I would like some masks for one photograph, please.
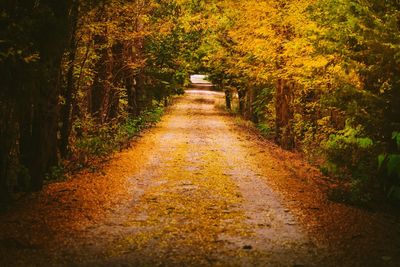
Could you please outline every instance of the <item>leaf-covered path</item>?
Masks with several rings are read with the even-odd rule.
[[[0,266],[28,265],[39,266],[57,265],[68,266],[321,266],[350,265],[363,261],[350,251],[342,252],[328,251],[328,244],[338,246],[348,237],[350,246],[355,239],[363,239],[368,231],[376,231],[374,217],[363,212],[336,204],[322,203],[323,195],[319,190],[307,192],[308,187],[314,180],[323,181],[318,172],[293,155],[279,150],[271,144],[259,143],[251,138],[252,134],[240,134],[232,118],[223,113],[218,107],[223,98],[223,94],[207,91],[189,90],[168,112],[158,126],[150,130],[128,150],[120,153],[103,167],[101,173],[84,173],[68,181],[50,185],[37,197],[22,204],[20,208],[0,218],[0,225],[4,230],[0,235]],[[372,253],[368,263],[390,265],[395,263],[396,250],[384,250],[376,254]],[[366,233],[350,227],[368,219],[372,224],[364,223]],[[341,222],[341,226],[335,226],[335,220],[345,214],[348,224]],[[367,240],[379,245],[379,240]],[[367,242],[359,242],[361,248]]]
[[[206,91],[189,91],[187,97],[180,102],[164,121],[156,137],[157,142],[152,151],[152,156],[142,171],[133,177],[135,201],[132,208],[135,212],[130,215],[128,220],[136,233],[128,234],[132,229],[124,229],[124,239],[117,241],[115,253],[120,256],[122,252],[132,251],[121,258],[120,262],[133,262],[154,264],[189,265],[227,264],[248,265],[282,264],[287,265],[315,262],[311,248],[306,237],[302,234],[293,217],[280,203],[277,196],[264,182],[260,171],[249,161],[250,151],[246,151],[246,141],[241,139],[230,129],[227,121],[214,106],[215,99],[219,94]]]

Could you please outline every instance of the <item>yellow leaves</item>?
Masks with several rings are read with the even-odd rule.
[[[24,62],[26,63],[30,63],[38,61],[40,58],[39,54],[37,53],[36,53],[23,57]]]
[[[305,75],[317,68],[323,68],[328,62],[322,58],[313,58],[314,48],[305,35],[305,34],[313,31],[316,25],[311,22],[305,13],[310,3],[309,1],[301,1],[289,2],[285,9],[281,8],[278,2],[272,1],[244,1],[239,4],[235,4],[230,8],[234,8],[238,15],[235,19],[235,26],[229,30],[229,35],[235,42],[234,48],[238,53],[234,55],[234,62],[233,66],[236,70],[229,69],[228,72],[242,73],[253,79],[270,80],[271,76],[281,75],[279,73],[283,67],[286,75]],[[284,62],[283,66],[276,66],[278,62]],[[247,60],[250,56],[251,60]]]
[[[130,69],[134,70],[138,70],[142,68],[146,64],[147,60],[148,59],[138,59],[138,60],[131,62],[127,63],[127,65]]]
[[[167,21],[163,23],[162,23],[159,28],[159,33],[163,35],[167,35],[171,33],[175,26],[175,24],[171,21]]]
[[[220,250],[219,233],[228,236],[247,236],[251,231],[244,223],[244,212],[234,207],[239,206],[242,200],[237,187],[226,172],[226,163],[216,147],[212,149],[207,145],[203,146],[202,142],[198,143],[187,137],[188,132],[180,128],[186,129],[183,123],[179,118],[169,123],[171,127],[177,127],[181,129],[174,137],[168,141],[168,151],[163,151],[163,146],[155,153],[159,154],[158,170],[153,173],[150,168],[144,170],[142,179],[151,180],[152,186],[148,188],[138,201],[128,220],[135,231],[127,236],[114,242],[109,248],[109,256],[118,256],[132,250],[138,252],[145,251],[156,242],[157,254],[172,247],[183,249],[196,247],[196,255],[208,255],[214,251]],[[186,259],[191,255],[187,252],[183,254]],[[145,219],[139,220],[139,214],[144,215]],[[176,254],[173,258],[180,258]],[[195,127],[201,127],[199,123]]]
[[[298,74],[302,74],[307,75],[307,73],[311,73],[316,69],[320,69],[326,67],[329,62],[327,58],[323,56],[316,56],[314,57],[310,56],[307,56],[303,57],[299,57],[293,58],[292,64],[293,68],[297,68],[297,71],[294,71]]]
[[[335,64],[333,65],[328,67],[327,71],[330,77],[332,77],[336,82],[341,83],[346,82],[350,82],[349,76],[347,71],[345,67],[341,64]],[[354,80],[354,77],[353,78]]]
[[[349,83],[353,85],[356,88],[360,90],[363,88],[364,88],[364,84],[360,76],[356,71],[357,70],[351,69],[348,73],[348,79]]]

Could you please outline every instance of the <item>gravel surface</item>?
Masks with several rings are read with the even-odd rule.
[[[234,119],[218,108],[223,100],[223,93],[200,90],[189,90],[169,110],[160,123],[135,142],[130,149],[118,154],[101,168],[101,173],[82,173],[64,182],[49,185],[43,192],[22,203],[7,214],[0,216],[0,266],[396,266],[399,260],[398,231],[398,222],[392,217],[384,219],[379,215],[328,201],[324,190],[329,186],[318,171],[304,162],[299,155],[283,151],[255,134],[242,129],[235,124]],[[366,256],[357,245],[369,252]]]

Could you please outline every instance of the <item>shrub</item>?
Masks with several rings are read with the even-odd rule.
[[[274,129],[270,127],[271,126],[266,123],[258,123],[257,126],[258,129],[264,137],[269,138],[273,137],[274,133]]]
[[[78,137],[72,145],[72,161],[80,168],[88,165],[90,161],[96,158],[106,158],[114,152],[127,146],[132,138],[145,128],[153,125],[160,120],[164,110],[163,106],[157,103],[153,108],[143,111],[139,117],[128,117],[124,122],[113,121],[99,126],[93,123],[92,124],[89,118],[85,123],[79,122],[75,126],[82,132],[80,137]]]
[[[326,157],[326,163],[321,167],[322,173],[330,175],[338,176],[344,179],[351,178],[348,190],[346,200],[347,201],[357,204],[364,203],[370,200],[368,189],[369,188],[375,173],[374,166],[374,144],[371,138],[363,136],[363,129],[360,125],[353,127],[350,122],[347,122],[345,128],[330,136],[328,140],[322,143],[322,148]]]
[[[393,132],[392,138],[396,145],[396,151],[392,153],[379,154],[378,159],[378,170],[382,172],[383,170],[383,185],[388,197],[398,200],[400,200],[400,132]]]
[[[363,130],[361,126],[359,125],[355,127],[350,126],[350,123],[347,123],[345,129],[339,131],[335,134],[330,135],[329,139],[322,144],[325,153],[329,162],[340,168],[351,171],[353,176],[359,177],[363,171],[365,164],[369,164],[370,152],[374,142],[368,137],[361,137]]]

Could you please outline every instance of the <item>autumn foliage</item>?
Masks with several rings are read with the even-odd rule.
[[[202,60],[209,69],[213,82],[225,90],[229,108],[232,96],[238,96],[237,110],[246,117],[254,121],[265,135],[275,139],[282,147],[302,151],[310,160],[319,165],[322,171],[326,174],[338,177],[345,183],[347,188],[341,198],[345,200],[360,202],[368,201],[377,190],[372,189],[378,187],[390,198],[399,198],[400,172],[399,147],[400,112],[399,39],[399,1],[328,0],[308,1],[220,1],[215,5],[217,11],[212,18],[215,27],[203,47],[210,47],[210,53]]]
[[[17,192],[41,189],[46,177],[54,177],[69,161],[74,169],[87,165],[92,157],[108,155],[112,151],[123,146],[147,121],[153,122],[171,95],[181,92],[190,74],[197,72],[207,73],[216,87],[225,91],[227,108],[238,112],[255,123],[264,135],[273,139],[284,148],[301,151],[326,174],[342,178],[348,188],[343,197],[348,200],[368,201],[376,189],[395,199],[400,193],[400,75],[399,16],[400,5],[398,1],[331,0],[293,1],[287,0],[239,1],[173,0],[129,0],[6,1],[0,3],[0,74],[2,78],[0,96],[0,202],[9,202]]]
[[[41,189],[46,179],[57,178],[66,167],[73,170],[89,165],[92,158],[109,155],[113,150],[122,147],[143,127],[156,121],[162,112],[162,107],[167,104],[170,96],[180,91],[187,75],[180,60],[179,26],[176,22],[181,14],[178,4],[170,1],[45,1],[2,1],[0,5],[0,23],[1,27],[0,48],[0,73],[2,80],[0,95],[0,163],[0,202],[8,202],[19,192]]]

